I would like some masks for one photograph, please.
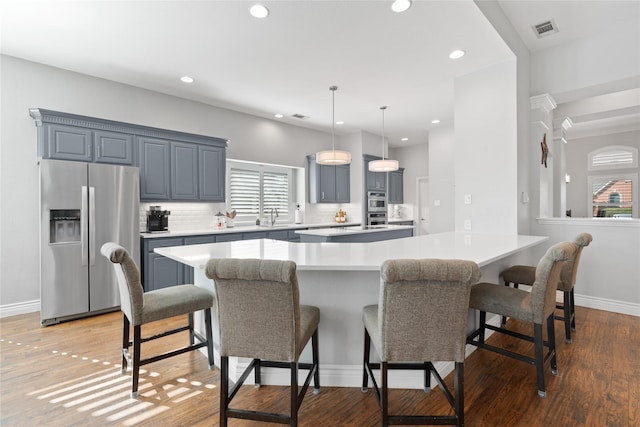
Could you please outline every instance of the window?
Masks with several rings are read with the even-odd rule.
[[[631,171],[625,172],[630,168],[638,168],[638,151],[635,147],[619,146],[610,146],[593,151],[588,154],[588,171],[595,172],[588,175],[589,200],[592,217],[629,218],[638,216],[638,174]],[[617,171],[617,173],[609,175],[595,175],[601,170]]]
[[[290,214],[293,209],[293,191],[292,168],[284,166],[271,165],[233,160],[227,160],[228,178],[229,209],[237,211],[236,221],[254,221],[259,217],[269,217],[272,209],[277,209],[278,215],[278,222],[286,222],[290,220]]]

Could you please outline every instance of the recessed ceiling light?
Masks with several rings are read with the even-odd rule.
[[[465,55],[465,51],[461,50],[454,50],[449,54],[449,58],[452,59],[458,59],[464,56]]]
[[[263,19],[261,18],[265,18],[269,15],[269,11],[265,6],[258,4],[251,6],[250,11],[251,15],[256,18]]]
[[[344,121],[336,121],[336,124],[339,125],[343,125],[344,123]]]
[[[411,1],[409,0],[396,0],[392,3],[391,8],[393,11],[398,13],[403,12],[409,9],[411,5]]]
[[[407,141],[410,139],[406,137],[404,137],[400,139],[402,140],[400,141]]]
[[[184,83],[193,83],[194,81],[195,80],[191,77],[187,76],[183,76],[179,79]]]
[[[436,124],[440,123],[440,120],[439,119],[435,119],[430,123],[435,124]]]
[[[283,118],[283,114],[278,113],[273,115],[275,116],[273,117],[279,118]]]

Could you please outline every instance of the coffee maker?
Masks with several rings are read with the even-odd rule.
[[[147,212],[147,232],[151,233],[154,232],[159,232],[168,231],[168,216],[170,215],[170,211],[165,210],[161,210],[161,206],[151,206]]]

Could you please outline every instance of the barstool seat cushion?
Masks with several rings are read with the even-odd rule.
[[[197,287],[191,284],[183,284],[169,287],[147,292],[143,294],[143,307],[140,324],[143,324],[188,313],[211,308],[214,302],[214,297],[210,292],[202,288]]]
[[[470,308],[492,313],[498,313],[528,322],[533,322],[533,312],[531,302],[531,293],[524,290],[506,287],[491,283],[479,283],[471,287]]]

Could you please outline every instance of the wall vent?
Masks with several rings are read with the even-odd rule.
[[[295,113],[297,114],[293,114],[291,117],[298,119],[307,119],[308,117],[301,114]]]
[[[538,38],[544,37],[558,32],[558,29],[553,19],[543,22],[532,27],[535,33]]]

